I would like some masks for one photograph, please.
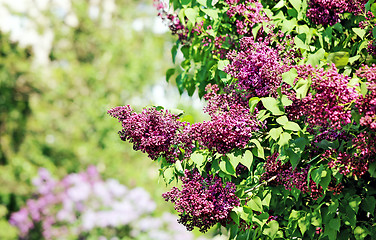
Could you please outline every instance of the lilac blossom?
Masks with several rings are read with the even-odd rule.
[[[190,155],[192,147],[192,143],[190,139],[185,136],[186,132],[182,131],[185,124],[179,121],[177,116],[165,110],[158,110],[155,108],[149,108],[145,109],[140,113],[135,113],[129,105],[127,106],[114,108],[108,111],[111,116],[117,118],[122,124],[123,129],[119,133],[121,140],[133,143],[133,149],[147,153],[152,160],[156,160],[161,156],[166,158],[170,162],[175,162],[180,155],[186,157]],[[180,150],[184,148],[184,153]]]
[[[191,126],[191,136],[202,146],[219,153],[224,154],[235,148],[241,148],[246,146],[252,136],[252,132],[259,130],[259,123],[256,119],[255,116],[250,114],[249,109],[245,101],[241,98],[239,94],[235,92],[229,92],[221,94],[217,94],[218,88],[216,85],[212,86],[208,85],[206,89],[209,92],[203,97],[209,102],[204,110],[210,115],[211,119],[210,121],[205,121],[202,123],[196,123]]]
[[[46,169],[40,169],[38,178],[34,179],[33,182],[37,188],[37,193],[34,198],[28,200],[26,206],[11,215],[10,222],[20,230],[20,238],[27,238],[31,232],[38,230],[37,226],[41,226],[41,234],[44,239],[76,239],[80,236],[86,236],[97,229],[116,229],[127,226],[131,229],[132,235],[136,239],[142,235],[152,236],[154,232],[162,236],[172,236],[175,238],[164,238],[167,239],[193,239],[193,235],[186,231],[182,231],[183,226],[177,227],[177,219],[163,214],[162,218],[149,216],[154,212],[156,205],[145,190],[141,188],[129,189],[114,179],[102,180],[100,176],[94,167],[91,167],[85,172],[70,174],[60,181],[54,180]],[[147,225],[148,218],[152,222],[156,223],[161,222],[161,224]],[[102,239],[106,239],[104,235]]]
[[[290,119],[295,120],[303,117],[308,124],[312,133],[315,128],[319,128],[319,132],[323,132],[332,128],[339,130],[345,125],[351,123],[351,108],[353,104],[359,96],[359,94],[354,87],[349,87],[348,84],[350,78],[339,73],[333,64],[328,70],[314,68],[309,65],[304,65],[297,67],[299,78],[304,79],[311,82],[310,89],[311,89],[306,96],[301,99],[292,98],[293,104],[286,109]]]
[[[225,225],[230,221],[230,212],[232,209],[240,204],[239,198],[235,194],[236,188],[234,183],[228,182],[224,184],[219,176],[211,176],[203,177],[195,170],[185,170],[184,177],[181,178],[182,182],[182,191],[175,187],[173,187],[171,191],[163,194],[166,201],[170,201],[175,204],[175,208],[180,217],[179,222],[183,224],[190,232],[195,226],[202,232],[206,232],[209,228],[218,223]]]
[[[359,111],[362,116],[360,120],[360,124],[374,130],[376,129],[376,66],[374,63],[371,67],[365,66],[361,67],[356,73],[358,77],[366,80],[367,89],[368,91],[366,95],[364,96],[361,95],[357,100],[356,105]]]
[[[180,21],[180,20],[177,14],[172,11],[169,7],[169,3],[163,0],[154,0],[154,5],[158,11],[158,15],[162,20],[170,29],[172,33],[178,35],[178,36],[181,41],[185,41],[187,39],[188,31]]]
[[[228,17],[232,18],[232,17],[236,16],[236,20],[235,25],[236,23],[237,33],[240,35],[245,35],[252,32],[250,31],[255,24],[270,21],[266,15],[263,11],[263,7],[260,1],[256,0],[247,0],[243,1],[237,0],[227,0],[225,1],[229,6],[227,13]]]
[[[283,48],[274,48],[269,45],[271,40],[267,38],[257,41],[252,37],[245,37],[240,40],[240,49],[231,51],[227,54],[227,58],[230,60],[230,64],[226,67],[225,72],[238,79],[237,83],[239,88],[249,93],[250,96],[255,96],[262,97],[274,95],[276,93],[276,89],[281,85],[282,79],[281,74],[289,70],[288,66],[291,62],[288,57],[282,58],[282,54]]]
[[[340,21],[341,13],[348,12],[352,13],[357,14],[361,13],[364,9],[364,5],[369,1],[367,0],[309,0],[309,8],[307,11],[307,15],[311,20],[314,24],[333,25]]]

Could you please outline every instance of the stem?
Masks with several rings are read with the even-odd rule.
[[[261,186],[266,185],[270,182],[276,179],[277,177],[277,175],[274,176],[267,180],[252,188],[245,191],[245,193],[247,193],[251,192],[256,189],[260,188]]]

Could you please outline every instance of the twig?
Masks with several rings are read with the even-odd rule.
[[[252,188],[245,191],[245,193],[247,193],[251,192],[256,189],[262,186],[267,184],[277,178],[277,175],[274,176],[267,180]]]

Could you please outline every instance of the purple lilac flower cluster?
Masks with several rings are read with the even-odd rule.
[[[193,230],[194,227],[198,227],[201,232],[206,232],[211,227],[218,223],[225,225],[230,221],[230,216],[229,214],[232,209],[240,204],[238,197],[235,194],[236,189],[235,184],[229,182],[224,186],[221,178],[217,176],[214,177],[210,175],[206,177],[201,176],[196,170],[185,170],[184,177],[181,178],[182,182],[182,191],[175,187],[170,191],[162,194],[166,201],[170,201],[175,204],[175,208],[179,214],[180,217],[179,222],[186,226],[187,230]]]
[[[247,0],[243,1],[237,0],[224,0],[229,6],[229,10],[228,8],[227,15],[231,18],[236,16],[236,23],[237,33],[240,35],[246,35],[250,33],[252,28],[255,24],[264,22],[269,21],[268,17],[266,15],[263,11],[263,7],[261,3],[257,0]]]
[[[204,97],[208,102],[208,106],[203,110],[210,115],[211,120],[198,123],[191,124],[179,121],[177,116],[170,113],[164,110],[157,110],[153,108],[144,109],[141,113],[135,113],[129,106],[117,107],[107,111],[111,116],[117,118],[122,124],[123,129],[119,133],[122,140],[129,141],[134,144],[134,149],[147,153],[152,160],[156,160],[160,156],[164,157],[171,163],[175,162],[179,157],[188,158],[192,152],[195,142],[197,142],[203,147],[222,154],[227,153],[235,148],[241,148],[246,146],[254,132],[260,128],[260,123],[257,121],[255,116],[250,114],[248,104],[237,92],[228,90],[227,93],[217,94],[218,89],[217,85],[212,86],[208,84],[207,89],[208,93]]]
[[[360,124],[374,130],[376,129],[376,67],[375,63],[372,67],[364,66],[357,71],[357,76],[361,78],[366,79],[366,81],[368,92],[365,96],[360,96],[357,101],[356,105],[359,111],[362,116],[360,120]]]
[[[368,170],[369,164],[376,160],[376,135],[372,132],[362,132],[352,140],[354,150],[355,151],[351,154],[347,152],[340,152],[336,150],[328,150],[323,154],[323,158],[329,159],[329,167],[336,169],[343,175],[355,175],[359,177],[365,174]]]
[[[227,56],[231,63],[226,67],[225,72],[238,79],[238,88],[244,90],[250,94],[250,96],[254,96],[263,97],[275,94],[276,90],[280,85],[282,81],[281,74],[289,69],[288,65],[290,63],[289,58],[282,60],[280,54],[283,49],[279,48],[271,47],[269,38],[254,40],[254,37],[245,37],[240,40],[240,50],[236,51],[237,50],[230,51]]]
[[[126,106],[116,107],[108,111],[111,116],[118,119],[122,124],[123,129],[119,132],[120,138],[124,141],[130,141],[133,145],[134,149],[147,153],[152,160],[156,160],[161,156],[165,157],[170,162],[174,162],[181,155],[189,157],[192,148],[192,144],[189,138],[186,136],[187,132],[183,130],[185,124],[179,121],[177,116],[165,110],[158,110],[154,107],[145,109],[139,114],[134,112],[129,105]],[[184,154],[182,153],[182,149],[184,149]]]
[[[340,15],[345,12],[350,12],[356,14],[358,14],[364,10],[364,6],[369,0],[309,0],[309,8],[307,11],[307,17],[311,19],[311,21],[315,24],[329,25],[333,25],[340,21]]]
[[[223,154],[227,153],[235,148],[244,148],[249,141],[253,132],[257,131],[259,127],[256,118],[250,114],[248,104],[234,91],[232,92],[228,89],[227,93],[217,94],[218,89],[217,85],[208,85],[206,89],[208,93],[203,97],[209,102],[204,110],[210,115],[211,119],[210,121],[205,121],[202,123],[196,123],[191,126],[191,135],[193,139],[197,140],[199,144],[209,149],[217,152]]]
[[[188,31],[180,21],[180,20],[176,13],[172,13],[169,8],[169,4],[163,0],[154,0],[154,5],[158,11],[158,15],[162,20],[170,29],[172,33],[172,34],[177,35],[181,41],[185,41],[187,39]]]
[[[265,173],[262,174],[261,181],[270,179],[274,176],[277,176],[274,180],[269,183],[272,185],[277,186],[281,185],[285,187],[285,189],[291,191],[293,187],[303,192],[301,193],[309,194],[312,199],[316,199],[322,195],[322,187],[317,185],[314,181],[311,180],[307,183],[307,179],[310,166],[308,165],[305,167],[300,169],[296,168],[294,170],[289,162],[284,163],[278,158],[279,154],[275,153],[268,157],[264,165]]]
[[[54,180],[46,169],[40,169],[38,177],[32,183],[38,188],[34,198],[28,200],[26,206],[11,215],[10,222],[20,230],[20,237],[27,239],[29,233],[33,231],[39,231],[38,226],[42,228],[42,235],[44,239],[77,239],[81,236],[93,234],[96,229],[101,229],[100,234],[104,233],[105,229],[113,229],[109,232],[114,238],[123,236],[113,236],[115,229],[127,226],[131,229],[130,236],[139,239],[149,235],[149,239],[171,240],[176,239],[193,239],[193,235],[185,230],[183,226],[177,224],[176,217],[166,213],[160,218],[150,216],[156,206],[146,191],[141,188],[129,189],[114,179],[102,180],[95,167],[91,166],[84,172],[68,175],[60,181]],[[102,235],[101,239],[107,239]]]
[[[370,53],[370,55],[375,57],[376,55],[376,42],[375,40],[371,40],[368,42],[367,51],[369,55]]]
[[[40,169],[38,178],[34,179],[33,183],[38,188],[36,198],[29,199],[25,207],[11,216],[10,223],[19,228],[21,237],[26,237],[28,233],[40,224],[42,228],[42,234],[45,239],[69,238],[72,234],[78,237],[81,233],[88,232],[97,227],[103,228],[108,227],[115,227],[129,224],[133,221],[137,220],[142,215],[151,213],[155,208],[155,204],[150,198],[147,192],[140,188],[129,190],[115,179],[102,180],[95,167],[89,167],[87,171],[76,174],[70,174],[60,181],[54,180],[46,169]]]
[[[327,70],[314,68],[309,65],[305,65],[298,68],[299,78],[311,81],[310,89],[311,89],[307,96],[302,99],[293,99],[293,104],[286,109],[290,119],[297,119],[304,116],[311,129],[319,127],[320,133],[332,128],[339,130],[345,125],[351,123],[351,105],[355,102],[359,95],[355,88],[356,87],[348,87],[349,77],[338,73],[338,72],[334,65]]]

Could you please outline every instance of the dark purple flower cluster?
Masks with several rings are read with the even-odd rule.
[[[289,69],[289,59],[283,61],[280,55],[282,49],[269,46],[269,39],[259,39],[256,41],[251,37],[245,37],[240,40],[240,50],[236,51],[235,50],[228,53],[227,57],[230,61],[230,64],[226,67],[225,72],[238,79],[238,88],[247,91],[252,96],[256,96],[263,97],[273,95],[282,82],[281,74]]]
[[[376,131],[376,67],[375,63],[372,67],[364,66],[357,71],[357,76],[361,78],[366,79],[366,81],[368,92],[365,96],[360,96],[357,101],[356,105],[362,115],[360,122],[361,125],[366,126]]]
[[[218,87],[209,85],[206,90],[210,91],[204,97],[208,102],[208,106],[203,110],[210,115],[211,120],[198,123],[191,124],[179,121],[177,116],[170,113],[164,110],[157,110],[154,108],[144,109],[141,113],[137,113],[132,110],[130,106],[117,107],[107,111],[111,116],[117,118],[122,124],[123,129],[118,133],[123,141],[128,141],[134,144],[134,149],[147,153],[152,160],[156,160],[159,157],[165,157],[169,162],[173,163],[180,157],[185,158],[189,157],[196,141],[203,147],[223,154],[227,153],[235,148],[244,148],[249,141],[253,132],[257,131],[262,125],[255,116],[250,114],[248,104],[235,90],[228,90],[227,93],[217,94]]]
[[[374,133],[361,132],[352,142],[353,143],[354,153],[344,152],[340,152],[336,150],[329,150],[324,153],[322,157],[329,160],[329,167],[337,169],[341,174],[346,175],[355,175],[360,177],[368,171],[368,167],[370,163],[376,161],[376,137]]]
[[[368,43],[367,50],[368,54],[375,57],[376,55],[376,41],[374,40],[370,40]]]
[[[161,156],[165,157],[170,162],[174,162],[182,153],[183,157],[189,157],[192,150],[192,143],[184,130],[184,126],[185,124],[179,121],[177,116],[163,109],[158,111],[155,107],[151,108],[145,109],[139,114],[133,111],[129,105],[128,106],[116,107],[108,111],[111,116],[118,119],[122,124],[123,129],[119,133],[121,140],[133,143],[133,149],[147,153],[152,160],[156,160]]]
[[[196,170],[190,171],[185,169],[184,177],[181,178],[182,182],[182,191],[175,187],[169,192],[162,194],[166,201],[170,201],[175,204],[175,208],[179,214],[180,217],[179,222],[186,226],[187,229],[191,231],[194,227],[198,227],[201,232],[206,232],[211,227],[218,223],[225,225],[230,221],[230,212],[234,207],[239,206],[240,202],[238,197],[235,194],[236,189],[235,184],[229,182],[224,186],[222,182],[222,179],[217,176],[214,177],[210,175],[205,178],[199,174]]]
[[[364,10],[364,6],[368,0],[309,0],[309,8],[307,11],[307,17],[309,17],[314,24],[333,25],[340,21],[340,15],[345,12],[350,12],[356,14],[358,14]]]
[[[297,119],[304,115],[306,123],[308,123],[311,130],[318,127],[321,133],[329,129],[341,129],[343,125],[351,123],[351,109],[352,105],[359,96],[355,88],[348,86],[349,81],[349,77],[338,73],[338,72],[334,65],[327,70],[314,68],[308,65],[306,65],[299,68],[298,69],[299,78],[311,81],[310,90],[306,97],[302,99],[294,99],[293,104],[286,109],[290,119]]]
[[[241,99],[240,95],[235,92],[230,92],[222,94],[217,94],[218,88],[216,85],[213,86],[209,85],[207,87],[208,93],[203,97],[209,102],[204,111],[210,115],[211,119],[210,121],[205,121],[202,123],[196,123],[191,126],[191,135],[193,139],[197,140],[200,145],[217,152],[223,154],[227,153],[235,148],[244,148],[249,141],[253,133],[259,129],[258,123],[259,124],[254,115],[250,115],[249,108],[246,102]]]
[[[169,4],[166,2],[162,0],[154,0],[154,5],[158,11],[158,15],[162,20],[170,29],[172,33],[172,34],[177,35],[181,41],[185,41],[187,38],[188,32],[189,32],[180,21],[180,20],[176,13],[171,13],[169,9]]]
[[[269,184],[276,186],[280,185],[284,186],[286,190],[290,190],[291,191],[294,187],[299,190],[303,193],[309,194],[312,199],[316,199],[322,195],[322,187],[317,185],[314,181],[310,180],[308,183],[307,179],[310,166],[309,165],[304,168],[299,169],[297,168],[293,169],[290,162],[284,163],[278,158],[279,154],[275,153],[268,157],[264,165],[265,172],[261,177],[261,181],[270,179],[275,176],[277,177],[272,181]]]
[[[236,16],[236,21],[237,33],[240,35],[245,35],[251,32],[252,27],[257,23],[261,23],[269,20],[265,13],[262,11],[263,7],[261,3],[257,0],[247,0],[243,1],[237,0],[224,0],[229,6],[229,10],[228,8],[227,15],[231,18]]]

